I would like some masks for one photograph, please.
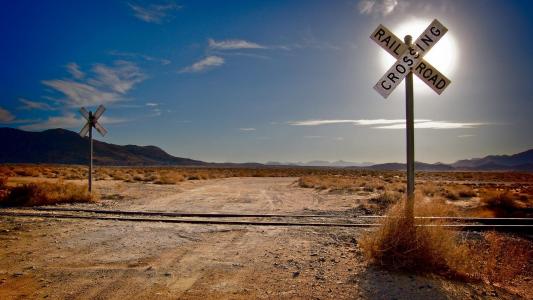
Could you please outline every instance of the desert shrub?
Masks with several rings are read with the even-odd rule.
[[[467,248],[460,245],[457,233],[439,226],[429,226],[431,221],[424,219],[416,219],[415,223],[404,217],[404,200],[392,205],[377,231],[368,233],[360,240],[360,244],[367,258],[373,263],[395,269],[448,273],[452,270],[450,266],[456,264],[456,260],[461,259],[467,253]],[[436,216],[441,215],[443,207],[416,197],[415,216]]]
[[[7,196],[1,200],[0,204],[6,206],[32,206],[49,205],[65,203],[86,202],[96,202],[96,196],[89,193],[86,186],[69,183],[58,182],[56,183],[42,183],[36,184],[34,183],[21,185],[11,189]]]
[[[473,260],[470,269],[472,276],[487,282],[496,283],[506,283],[511,281],[518,275],[524,275],[531,274],[533,267],[530,263],[533,261],[533,246],[525,240],[492,231],[484,233],[482,240],[471,245],[471,251]]]
[[[165,172],[158,176],[160,177],[153,182],[156,184],[175,184],[185,180],[185,177],[181,174],[174,172]]]
[[[432,221],[421,218],[415,219],[414,223],[404,217],[404,200],[390,207],[387,216],[378,229],[364,234],[359,243],[365,255],[369,262],[385,268],[415,272],[425,272],[438,274],[466,281],[482,281],[501,285],[512,281],[518,277],[531,277],[533,270],[533,244],[527,240],[500,233],[492,232],[483,233],[479,238],[469,238],[464,234],[434,225],[441,225],[441,221]],[[452,215],[457,213],[451,205],[446,205],[444,199],[433,201],[427,201],[417,196],[415,204],[415,216],[441,216]]]
[[[0,177],[0,189],[4,189],[6,186],[8,178],[6,177]]]
[[[496,191],[486,192],[483,196],[482,194],[481,202],[487,207],[496,209],[497,208],[507,210],[512,210],[521,208],[517,204],[513,198],[512,194],[506,191],[500,192]]]

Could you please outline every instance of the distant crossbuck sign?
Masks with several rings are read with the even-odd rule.
[[[374,89],[386,99],[411,70],[416,75],[436,92],[440,95],[447,87],[452,82],[442,74],[433,66],[422,58],[444,35],[448,30],[436,18],[417,39],[411,47],[407,45],[384,26],[380,24],[370,37],[373,40],[390,54],[398,60],[395,63],[375,85]]]
[[[106,110],[104,106],[100,105],[94,114],[83,107],[80,110],[81,115],[86,119],[86,123],[79,133],[81,137],[85,137],[89,134],[90,145],[89,166],[88,187],[90,193],[92,190],[92,176],[93,154],[93,147],[92,128],[94,127],[102,136],[106,136],[107,130],[97,122],[98,120]]]

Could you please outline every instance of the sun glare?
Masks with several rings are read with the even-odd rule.
[[[442,74],[451,79],[452,74],[457,60],[457,49],[455,40],[451,32],[447,32],[442,38],[428,53],[424,58],[442,73]],[[431,20],[413,19],[405,22],[396,27],[390,28],[392,32],[402,40],[408,34],[412,36],[414,41],[418,37],[431,22]],[[391,68],[395,60],[390,54],[384,51],[381,51],[381,60],[385,69]]]

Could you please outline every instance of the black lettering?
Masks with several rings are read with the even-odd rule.
[[[395,66],[395,68],[397,72],[401,73],[399,74],[403,74],[406,72],[406,68],[403,65],[399,64]]]
[[[381,40],[381,38],[385,33],[385,32],[381,27],[374,35],[374,37],[378,39],[379,40]]]
[[[384,90],[389,90],[391,89],[391,85],[390,84],[387,86],[385,86],[386,81],[382,81],[381,84],[382,88],[386,89]]]
[[[395,83],[395,79],[399,79],[399,77],[398,77],[393,73],[389,73],[387,76],[388,79],[393,83]]]
[[[397,42],[393,40],[393,42],[389,47],[389,49],[392,49],[396,43]]]
[[[400,46],[401,46],[400,42],[399,44],[397,44],[396,48],[392,51],[399,56],[400,54],[397,52]]]
[[[421,41],[424,42],[425,45],[429,47],[431,44],[429,43],[433,43],[433,40],[426,34],[425,33],[424,37],[422,37]]]
[[[422,49],[422,52],[425,52],[425,49],[421,47],[417,42],[416,45],[421,51]]]
[[[387,36],[385,39],[381,40],[381,43],[386,42],[384,43],[388,46],[386,47],[389,47],[388,43],[390,42],[390,36]]]
[[[432,75],[432,69],[429,69],[429,68],[425,70],[422,75],[423,75],[423,77],[427,79],[428,78]]]
[[[416,59],[419,57],[418,51],[417,53],[414,48],[410,48],[409,51],[410,51],[409,53],[412,57],[413,55],[415,60]]]
[[[436,85],[435,83],[435,87],[438,89],[441,89],[445,87],[446,83],[445,80],[441,79],[440,80]]]
[[[440,36],[441,32],[440,29],[439,29],[435,27],[431,27],[430,30],[431,33],[435,36]]]
[[[421,73],[422,75],[423,70],[426,69],[427,66],[422,62],[420,63],[418,63],[420,64],[416,67],[415,72],[418,71],[420,75]]]
[[[410,56],[404,56],[403,58],[403,62],[407,63],[410,68],[413,65],[414,61],[410,58],[408,57]]]
[[[435,75],[431,77],[428,81],[429,82],[433,82],[433,85],[436,86],[436,82],[438,78],[437,74],[435,74]]]

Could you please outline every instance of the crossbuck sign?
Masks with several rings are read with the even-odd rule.
[[[419,37],[412,46],[404,43],[383,25],[379,25],[372,34],[371,39],[373,40],[390,54],[398,60],[394,64],[376,84],[373,88],[385,98],[387,98],[406,76],[408,72],[413,72],[423,81],[436,92],[440,95],[444,91],[451,81],[425,60],[423,60],[423,56],[441,39],[448,30],[436,18]]]
[[[441,39],[448,30],[439,21],[435,19],[416,40],[413,45],[411,36],[407,35],[403,42],[384,26],[380,24],[369,37],[373,40],[390,54],[397,59],[393,66],[389,69],[375,85],[374,88],[382,97],[387,98],[398,85],[406,78],[406,117],[407,157],[407,188],[406,217],[413,221],[415,176],[414,167],[414,117],[413,72],[439,95],[447,88],[451,81],[442,74],[434,67],[422,58]]]
[[[97,122],[98,120],[106,110],[104,106],[100,105],[94,114],[83,107],[80,110],[81,115],[86,119],[86,123],[79,133],[82,138],[83,138],[89,135],[90,145],[89,173],[88,180],[88,187],[90,193],[92,190],[92,179],[93,157],[93,147],[92,128],[94,127],[102,136],[106,136],[107,130]]]

